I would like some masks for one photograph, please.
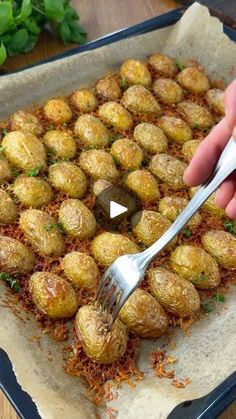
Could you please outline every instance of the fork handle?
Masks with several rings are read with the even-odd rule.
[[[181,230],[188,222],[191,218],[210,196],[218,187],[236,168],[236,141],[232,138],[231,138],[224,149],[218,161],[210,178],[199,188],[197,192],[171,226],[154,244],[140,254],[139,255],[139,268],[144,269],[153,259]]]

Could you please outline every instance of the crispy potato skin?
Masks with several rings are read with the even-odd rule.
[[[183,209],[187,206],[188,202],[188,200],[184,198],[176,196],[166,196],[159,201],[159,206],[158,208],[160,213],[167,218],[172,222],[174,222],[177,217]],[[197,212],[190,220],[187,225],[189,227],[194,229],[198,227],[201,223],[202,219],[200,214]]]
[[[139,145],[150,153],[153,154],[165,152],[167,150],[168,142],[166,137],[163,131],[158,127],[153,124],[144,122],[145,123],[141,123],[136,126],[133,133],[134,139]]]
[[[206,94],[206,99],[208,106],[214,110],[217,113],[223,116],[224,114],[225,116],[224,94],[224,93],[222,90],[218,89],[210,89]]]
[[[46,152],[44,146],[40,140],[34,135],[30,133],[23,131],[12,131],[5,135],[2,142],[2,146],[4,147],[4,151],[5,155],[10,162],[24,172],[28,172],[29,170],[37,168],[42,169],[46,169]]]
[[[72,317],[76,312],[78,308],[78,304],[76,295],[74,290],[70,284],[63,278],[57,275],[50,272],[35,272],[31,277],[29,283],[29,289],[33,300],[38,309],[44,314],[53,319],[68,318]]]
[[[124,93],[121,101],[125,108],[131,112],[136,115],[160,115],[162,111],[161,112],[161,108],[156,99],[150,91],[144,87],[140,85],[136,85],[128,88]]]
[[[192,131],[188,124],[184,121],[182,119],[171,116],[163,116],[157,121],[158,125],[162,130],[168,139],[173,142],[181,144],[186,142],[192,139]]]
[[[210,89],[210,84],[208,78],[202,71],[195,67],[189,67],[184,69],[177,75],[177,79],[179,83],[184,89],[188,90],[193,93],[198,94],[202,94],[206,92],[206,91]]]
[[[185,186],[183,179],[184,172],[187,168],[187,164],[172,156],[162,153],[164,154],[157,154],[153,156],[150,163],[149,168],[152,174],[158,177],[161,181],[166,183],[176,190],[183,189]]]
[[[198,293],[194,286],[189,281],[178,275],[166,269],[162,268],[156,268],[150,270],[148,274],[150,288],[151,292],[160,304],[167,310],[177,316],[182,317],[188,317],[194,314],[200,307],[200,298]]]
[[[123,63],[120,69],[120,75],[123,81],[126,81],[128,84],[133,85],[141,85],[145,87],[149,87],[151,84],[152,80],[151,75],[145,64],[138,60],[129,59]]]
[[[83,146],[88,147],[101,148],[107,146],[109,141],[109,135],[108,131],[106,127],[99,119],[92,115],[86,114],[82,114],[77,120],[74,127],[74,133],[78,136],[78,140]]]
[[[60,256],[64,253],[65,249],[64,241],[62,236],[58,230],[55,220],[45,212],[35,209],[29,209],[21,213],[19,224],[21,229],[31,244],[34,249],[42,256]]]
[[[72,136],[67,133],[64,132],[59,130],[52,130],[47,132],[44,136],[43,140],[46,148],[56,156],[57,158],[62,159],[68,160],[74,158],[76,154],[77,149],[76,144],[76,142]]]
[[[219,265],[227,269],[236,269],[236,238],[229,233],[221,230],[210,230],[204,234],[202,238],[202,242],[204,249],[214,257]]]
[[[14,202],[10,196],[6,191],[0,189],[0,224],[9,224],[13,223],[17,220],[18,216],[18,211],[16,206]]]
[[[62,267],[68,279],[76,286],[84,288],[90,288],[96,286],[99,275],[99,271],[96,263],[92,257],[82,253],[74,251],[74,252],[69,253],[63,258],[62,263]]]
[[[157,53],[151,56],[150,57],[148,62],[153,68],[153,69],[164,76],[169,77],[174,77],[177,72],[177,67],[174,60],[171,58],[165,55],[158,53]]]
[[[122,96],[122,92],[118,83],[114,78],[110,77],[105,77],[107,78],[100,79],[96,85],[96,87],[98,94],[111,101],[113,101],[117,100]]]
[[[183,101],[177,105],[178,110],[180,114],[190,126],[192,128],[197,128],[202,130],[206,129],[211,128],[213,124],[213,120],[212,116],[206,107],[199,105],[196,103],[189,101]]]
[[[203,205],[204,210],[210,213],[219,217],[220,218],[226,217],[226,215],[225,210],[224,210],[220,208],[216,205],[215,200],[216,193],[214,192]],[[198,189],[198,187],[194,187],[190,189],[190,196],[194,196],[194,195]]]
[[[60,207],[59,212],[59,220],[62,225],[67,233],[71,236],[76,237],[80,239],[91,238],[94,236],[96,228],[96,222],[95,218],[93,214],[82,202],[77,199],[68,199],[63,201]]]
[[[220,274],[218,265],[214,258],[203,249],[199,247],[190,245],[183,245],[176,248],[173,252],[170,259],[173,268],[177,273],[193,283],[197,288],[202,289],[206,289],[215,288],[220,282]]]
[[[0,185],[10,180],[12,176],[12,172],[9,164],[7,160],[1,159],[0,162]]]
[[[49,167],[49,181],[54,188],[66,194],[70,197],[75,198],[81,198],[85,195],[87,188],[87,181],[85,175],[81,169],[75,164],[71,162],[59,162],[54,164]]]
[[[157,301],[154,297],[152,297],[149,293],[142,289],[138,288],[134,292],[129,298],[125,304],[120,311],[119,316],[123,322],[131,332],[135,333],[139,336],[145,338],[150,338],[154,339],[158,338],[164,334],[167,329],[168,325],[168,319],[166,314],[161,305]]]
[[[155,178],[153,177],[151,173],[146,170],[135,170],[130,173],[125,177],[124,184],[138,196],[142,201],[150,203],[155,202],[160,198],[160,194],[157,182]]]
[[[13,191],[16,196],[24,206],[36,208],[45,205],[50,202],[53,198],[53,192],[49,184],[44,180],[40,178],[30,177],[23,175],[17,177],[13,185]]]
[[[120,104],[119,103],[110,101],[105,103],[99,107],[99,112],[98,110],[99,117],[102,121],[116,129],[121,132],[126,131],[132,128],[133,126],[133,120],[131,114]]]
[[[30,113],[20,110],[22,111],[18,111],[12,115],[10,125],[11,123],[11,129],[14,131],[21,131],[21,130],[29,132],[37,136],[41,135],[43,131],[43,128],[41,124],[36,116]]]
[[[104,266],[108,266],[112,264],[119,256],[126,254],[130,254],[139,253],[139,248],[133,241],[127,237],[121,234],[114,233],[108,232],[104,232],[95,237],[91,245],[91,248],[93,255],[98,262],[100,264]]]
[[[129,170],[133,170],[139,168],[142,162],[143,157],[143,153],[141,148],[133,141],[127,138],[123,138],[125,139],[120,139],[115,141],[112,145],[111,149],[111,153],[112,155],[115,159],[120,164],[123,169]]]
[[[92,112],[96,109],[98,105],[96,97],[89,89],[77,89],[73,94],[71,98],[72,101],[74,105],[79,111],[84,112]]]
[[[187,162],[190,162],[198,147],[201,142],[201,140],[191,140],[184,143],[182,149],[182,153]]]
[[[87,356],[95,362],[98,362],[104,364],[109,364],[115,362],[118,358],[124,354],[126,348],[128,335],[125,325],[118,319],[116,319],[110,331],[108,331],[106,322],[102,314],[91,305],[82,306],[77,313],[75,320],[75,327],[78,337]]]
[[[14,274],[16,273],[25,274],[29,273],[33,268],[36,260],[33,252],[27,246],[23,244],[19,241],[13,238],[0,235],[0,267],[1,271],[3,271]]]
[[[111,155],[107,152],[103,150],[89,150],[81,153],[79,160],[79,164],[85,173],[95,179],[114,180],[118,178],[119,174],[113,159]]]
[[[65,123],[68,123],[72,117],[72,112],[69,106],[67,101],[63,98],[57,98],[49,100],[45,105],[44,108],[44,113],[47,118],[48,119],[53,122],[57,124],[61,125]]]
[[[184,96],[182,88],[177,84],[174,80],[161,78],[154,81],[153,86],[153,90],[156,95],[161,102],[168,105],[174,104],[178,103],[182,101]]]

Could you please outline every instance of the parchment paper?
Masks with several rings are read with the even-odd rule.
[[[210,76],[216,79],[224,79],[229,82],[236,77],[236,45],[223,34],[222,25],[218,19],[209,16],[208,9],[195,3],[188,10],[176,25],[112,44],[94,51],[88,52],[13,75],[0,77],[0,118],[4,118],[17,109],[41,102],[52,96],[71,93],[75,88],[89,85],[110,70],[118,68],[123,60],[130,58],[144,59],[149,55],[156,52],[163,52],[179,59],[197,59],[205,68]],[[232,288],[226,303],[218,305],[216,310],[192,327],[190,336],[184,338],[181,331],[177,331],[175,339],[176,349],[169,352],[178,358],[175,370],[179,378],[191,377],[192,383],[183,389],[177,389],[171,385],[169,380],[156,378],[150,365],[150,352],[158,348],[160,341],[152,342],[142,341],[138,362],[139,366],[145,373],[145,379],[133,389],[126,385],[121,388],[118,399],[110,403],[111,407],[118,408],[118,419],[166,418],[173,408],[183,401],[198,398],[209,392],[236,370],[236,353],[235,349],[236,333],[236,288]],[[96,418],[97,409],[86,397],[86,387],[79,379],[68,376],[63,372],[59,344],[54,342],[36,328],[34,319],[23,322],[16,317],[9,308],[4,307],[4,286],[0,284],[0,345],[8,354],[12,362],[18,381],[24,390],[28,392],[37,405],[43,419],[71,419]],[[41,349],[32,339],[34,335],[41,336]],[[51,351],[53,360],[48,362],[48,351]],[[106,412],[100,412],[104,418]]]

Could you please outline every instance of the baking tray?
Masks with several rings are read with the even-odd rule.
[[[206,396],[195,400],[182,403],[174,409],[168,417],[168,419],[215,419],[224,411],[226,407],[236,399],[236,371],[232,375]],[[90,42],[83,46],[74,48],[61,54],[54,56],[47,60],[41,61],[27,68],[30,68],[83,52],[99,48],[105,45],[130,37],[145,33],[168,26],[172,25],[180,19],[185,9],[180,8],[160,16],[156,17],[122,30],[110,34],[106,36]],[[23,391],[17,382],[11,363],[6,353],[0,349],[0,388],[5,394],[19,415],[23,419],[40,419],[37,409],[29,395]],[[236,31],[224,25],[224,32],[236,43]],[[16,72],[23,71],[25,68],[15,71]]]

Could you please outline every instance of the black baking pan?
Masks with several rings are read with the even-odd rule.
[[[210,393],[206,396],[192,401],[187,401],[177,406],[170,414],[168,419],[215,419],[226,409],[229,404],[236,400],[236,372],[235,372]],[[106,36],[90,42],[82,46],[74,48],[62,54],[57,55],[47,60],[38,62],[29,68],[40,65],[86,51],[95,49],[119,40],[145,33],[168,26],[172,25],[180,19],[185,9],[180,8],[156,17],[122,30],[113,33]],[[40,419],[35,405],[29,395],[22,390],[17,381],[13,371],[11,363],[6,353],[0,349],[0,387],[16,410],[21,419]],[[236,43],[236,31],[224,25],[224,32]],[[18,70],[19,72],[26,68]]]

